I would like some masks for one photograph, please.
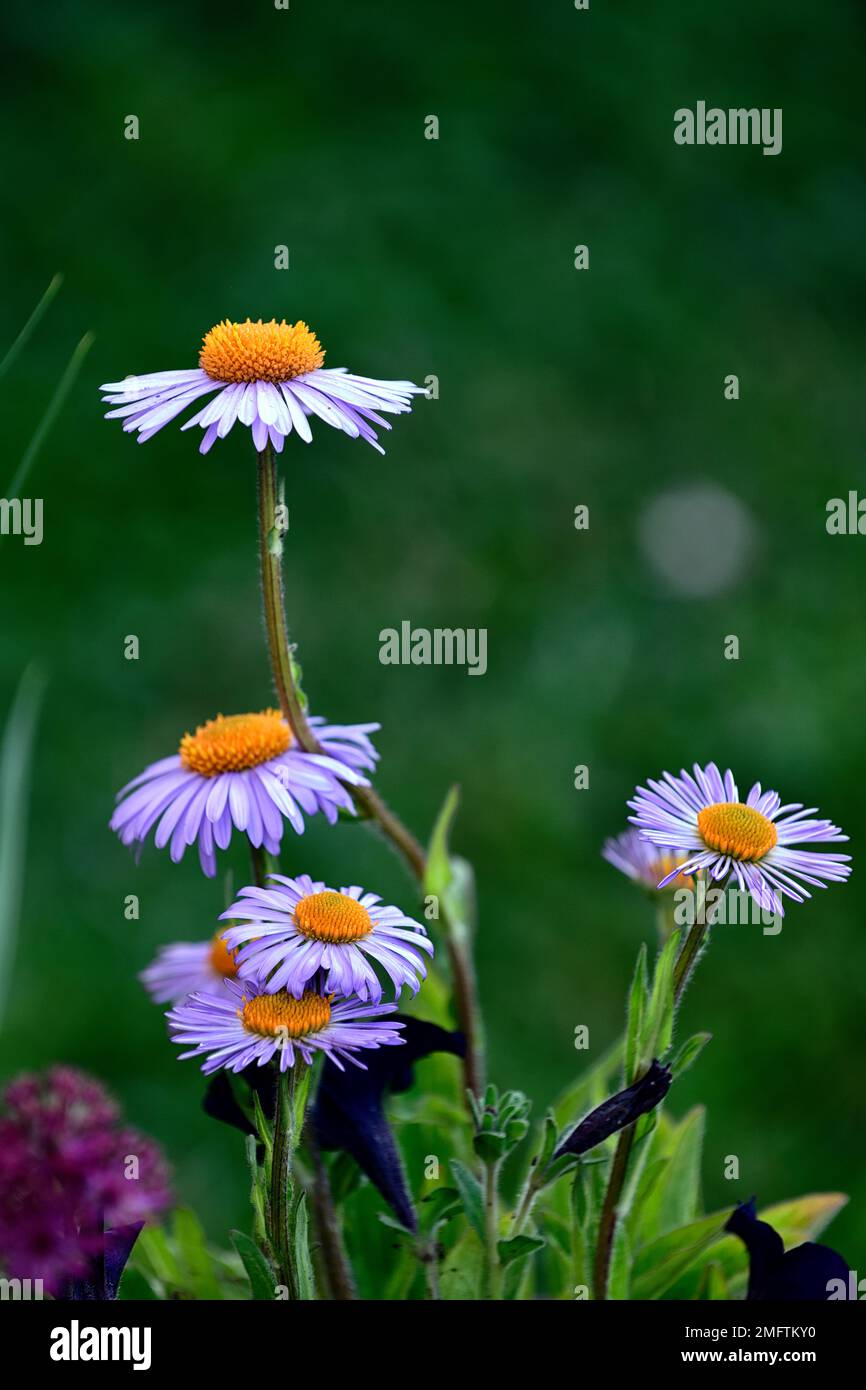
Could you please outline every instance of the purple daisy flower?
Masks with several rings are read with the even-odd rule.
[[[416,995],[427,970],[422,951],[433,954],[433,946],[422,925],[402,913],[399,908],[382,904],[379,897],[355,885],[335,891],[303,874],[294,879],[271,874],[269,888],[244,887],[237,903],[222,916],[243,925],[231,925],[223,934],[230,949],[237,949],[239,979],[257,978],[269,992],[283,990],[298,998],[312,978],[322,971],[324,990],[342,996],[354,995],[375,1003],[382,999],[382,987],[371,962],[382,966],[399,994],[404,984]]]
[[[237,966],[234,953],[228,949],[221,932],[217,932],[210,941],[195,943],[174,943],[160,949],[155,959],[138,977],[155,1003],[175,1003],[195,992],[218,992],[226,979],[237,976]]]
[[[159,849],[169,844],[172,861],[179,862],[188,846],[197,841],[202,869],[210,878],[216,873],[216,848],[227,849],[234,829],[244,832],[252,845],[277,854],[286,819],[299,835],[304,831],[304,816],[321,811],[332,825],[341,809],[354,814],[354,805],[345,785],[370,785],[359,769],[374,769],[378,755],[367,735],[381,727],[377,724],[333,726],[316,717],[309,720],[323,751],[313,755],[293,746],[292,732],[280,712],[270,709],[257,713],[216,717],[182,738],[178,754],[157,761],[121,790],[110,825],[125,845],[144,841],[155,826],[154,842]]]
[[[181,1060],[208,1054],[201,1068],[206,1075],[223,1068],[237,1073],[254,1063],[262,1067],[277,1056],[281,1072],[294,1065],[296,1052],[307,1065],[319,1051],[343,1071],[342,1058],[366,1071],[366,1067],[353,1054],[359,1050],[401,1044],[402,1022],[384,1022],[382,1016],[396,1011],[396,1004],[373,1005],[354,1000],[336,1000],[309,990],[297,999],[283,991],[274,993],[257,984],[228,981],[222,994],[195,993],[167,1013],[172,1041],[191,1048],[179,1056]]]
[[[205,334],[198,368],[153,373],[103,385],[104,401],[114,407],[105,418],[123,418],[125,431],[138,431],[138,443],[143,442],[204,396],[212,397],[181,428],[201,427],[204,432],[199,451],[206,454],[216,439],[226,437],[237,420],[251,429],[255,447],[260,453],[269,441],[279,453],[292,430],[308,444],[313,439],[309,419],[314,415],[354,438],[361,437],[383,454],[373,427],[392,428],[381,413],[398,414],[412,410],[411,397],[425,390],[408,381],[375,379],[349,373],[345,368],[323,369],[324,353],[317,338],[303,321],[293,324],[247,320],[241,323],[222,321]]]
[[[749,892],[762,909],[783,915],[782,895],[799,902],[811,896],[804,884],[825,888],[828,882],[842,882],[850,875],[849,856],[800,850],[797,846],[804,843],[845,841],[849,838],[827,819],[809,819],[817,808],[804,808],[800,802],[782,805],[780,796],[756,783],[743,803],[730,769],[722,776],[714,762],[703,768],[695,763],[693,776],[683,770],[678,778],[664,772],[662,782],[649,781],[648,789],[637,787],[635,797],[628,804],[635,813],[630,819],[648,841],[658,846],[670,846],[687,853],[687,860],[659,882],[661,888],[677,873],[689,874],[706,869],[713,880],[734,880],[740,889]]]
[[[666,846],[655,845],[644,839],[638,830],[629,828],[616,837],[610,837],[605,841],[601,856],[633,881],[654,892],[660,887],[659,880],[664,879],[667,885],[674,887],[677,878],[671,876],[673,870],[678,870],[686,861],[687,856]]]

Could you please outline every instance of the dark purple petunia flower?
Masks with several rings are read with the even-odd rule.
[[[159,1147],[136,1131],[121,1126],[118,1107],[99,1082],[72,1068],[58,1066],[43,1075],[21,1075],[5,1089],[0,1127],[0,1265],[9,1278],[42,1280],[45,1294],[74,1297],[113,1297],[127,1256],[142,1223],[163,1211],[171,1201],[167,1164]]]

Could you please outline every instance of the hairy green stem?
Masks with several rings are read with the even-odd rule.
[[[485,1236],[481,1291],[482,1299],[494,1301],[500,1299],[501,1267],[498,1250],[499,1228],[499,1209],[498,1194],[499,1172],[502,1164],[498,1161],[484,1164],[483,1181],[484,1213],[484,1226]]]
[[[310,754],[323,751],[307,719],[297,683],[287,631],[282,570],[282,537],[278,522],[280,501],[275,456],[270,443],[258,456],[258,525],[263,606],[271,666],[280,706],[299,746]],[[446,913],[440,904],[441,922],[445,934],[453,982],[456,1017],[466,1040],[465,1076],[467,1087],[479,1096],[485,1081],[477,988],[471,955],[452,930]],[[423,890],[428,860],[423,847],[372,787],[346,786],[360,815],[376,826],[400,854]]]
[[[296,1057],[294,1065],[278,1073],[276,1106],[274,1116],[269,1209],[269,1238],[279,1281],[286,1287],[289,1301],[297,1301],[302,1297],[298,1273],[295,1244],[296,1230],[297,1196],[293,1162],[302,1129],[309,1079],[309,1068]]]

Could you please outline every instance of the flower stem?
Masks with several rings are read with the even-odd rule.
[[[485,1245],[482,1272],[481,1297],[485,1300],[498,1300],[500,1296],[501,1268],[498,1249],[499,1229],[499,1216],[498,1187],[500,1162],[484,1163],[484,1179],[483,1184]]]
[[[261,579],[264,613],[271,667],[281,709],[299,746],[309,754],[323,751],[307,719],[295,672],[287,630],[282,569],[282,538],[278,521],[279,494],[275,455],[269,442],[258,456],[258,521]],[[440,904],[440,918],[446,938],[454,987],[455,1012],[466,1041],[465,1076],[467,1087],[479,1095],[485,1082],[478,996],[471,954],[456,938],[446,913]],[[428,856],[419,842],[371,786],[345,785],[360,815],[373,824],[398,851],[423,890]]]
[[[278,1072],[276,1105],[274,1119],[269,1208],[269,1237],[279,1280],[286,1288],[289,1301],[296,1301],[306,1296],[302,1284],[296,1247],[296,1221],[298,1205],[293,1166],[294,1155],[300,1139],[309,1084],[309,1067],[297,1058],[294,1066]],[[301,1252],[305,1262],[309,1262],[308,1252]]]
[[[631,1152],[635,1137],[637,1121],[622,1130],[618,1136],[599,1223],[594,1266],[594,1295],[596,1300],[606,1300],[611,1257],[618,1216],[618,1209],[627,1174]],[[695,888],[695,917],[674,967],[673,982],[674,1007],[679,1003],[686,986],[693,973],[707,938],[708,926],[705,909],[706,883],[702,874],[697,874]],[[638,1077],[626,1078],[630,1083]]]

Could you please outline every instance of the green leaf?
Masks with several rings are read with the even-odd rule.
[[[440,1292],[443,1300],[456,1301],[473,1301],[478,1300],[483,1259],[483,1246],[473,1229],[467,1229],[444,1258],[440,1273]]]
[[[0,748],[0,1021],[4,1009],[11,978],[23,891],[30,770],[34,738],[46,680],[38,669],[32,666],[26,669],[21,679],[7,719]]]
[[[433,1231],[440,1225],[451,1219],[462,1207],[460,1195],[456,1188],[443,1186],[436,1189],[421,1201],[420,1205],[429,1230]]]
[[[178,1208],[173,1215],[172,1232],[180,1261],[185,1274],[184,1285],[198,1300],[212,1300],[222,1298],[220,1285],[214,1271],[204,1232],[197,1217],[190,1209]]]
[[[449,842],[451,829],[459,804],[459,786],[453,785],[447,794],[435,823],[428,848],[424,886],[425,894],[442,897],[452,879],[452,868],[449,850]]]
[[[700,1210],[700,1178],[702,1150],[705,1126],[705,1112],[703,1107],[695,1107],[669,1132],[662,1154],[668,1160],[664,1171],[650,1193],[646,1193],[635,1235],[643,1245],[670,1230],[685,1226],[696,1218]]]
[[[707,1266],[701,1286],[700,1299],[706,1301],[730,1301],[730,1293],[724,1273],[720,1264],[714,1261]]]
[[[707,1044],[712,1038],[712,1034],[708,1032],[699,1032],[686,1041],[678,1050],[670,1064],[674,1080],[692,1066]]]
[[[469,1223],[482,1242],[485,1238],[484,1203],[481,1185],[477,1177],[459,1161],[452,1158],[450,1166],[465,1214]]]
[[[651,993],[645,1014],[645,1021],[642,1033],[640,1062],[646,1067],[654,1057],[662,1057],[671,1045],[674,1014],[673,980],[681,933],[675,929],[670,935],[657,956]]]
[[[636,1253],[632,1270],[632,1296],[636,1299],[655,1299],[660,1297],[686,1272],[705,1249],[718,1240],[733,1208],[729,1207],[721,1212],[717,1212],[664,1235],[644,1246]]]
[[[123,1271],[117,1293],[117,1300],[122,1301],[154,1301],[161,1298],[161,1288],[153,1284],[145,1275],[141,1269],[135,1267],[130,1259]]]
[[[523,1260],[546,1246],[546,1240],[542,1237],[523,1234],[506,1240],[499,1240],[498,1245],[499,1259],[504,1268],[513,1262]]]
[[[276,1279],[269,1262],[256,1244],[241,1230],[232,1230],[229,1236],[242,1262],[249,1280],[252,1297],[254,1301],[274,1301],[276,1288]]]
[[[295,1262],[300,1300],[311,1301],[316,1298],[314,1276],[309,1247],[308,1211],[306,1194],[302,1194],[297,1205],[294,1224],[294,1246]]]
[[[182,1277],[180,1268],[165,1231],[160,1227],[148,1224],[140,1233],[133,1249],[132,1260],[136,1267],[141,1268],[147,1277],[157,1281],[161,1285],[178,1288],[182,1285]]]
[[[636,1079],[645,1012],[648,1006],[647,943],[642,943],[637,959],[628,1001],[624,1072],[624,1086],[628,1086]]]
[[[629,1299],[631,1260],[630,1247],[626,1223],[620,1219],[616,1226],[613,1239],[608,1277],[607,1298],[612,1301],[624,1301]]]

